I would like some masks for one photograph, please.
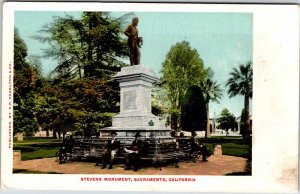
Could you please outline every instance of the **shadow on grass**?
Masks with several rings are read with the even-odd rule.
[[[225,174],[225,176],[251,176],[252,175],[251,172],[235,172],[231,173]]]
[[[220,144],[225,143],[232,143],[239,144],[243,145],[248,143],[248,142],[240,137],[235,137],[226,136],[222,137],[213,137],[206,139],[201,139],[201,141],[207,143],[211,143],[215,144],[216,143]]]
[[[50,172],[45,172],[37,171],[22,169],[13,169],[13,173],[20,174],[60,174],[62,173]]]

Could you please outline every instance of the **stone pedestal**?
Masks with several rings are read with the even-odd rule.
[[[220,145],[215,145],[213,155],[219,156],[222,155],[222,146]]]
[[[152,84],[158,80],[154,72],[149,68],[143,65],[137,65],[133,66],[124,67],[113,77],[119,82],[120,90],[120,113],[112,118],[112,127],[108,127],[100,130],[100,137],[108,136],[112,130],[118,133],[117,137],[121,138],[125,138],[133,137],[138,130],[142,136],[147,138],[151,133],[157,137],[168,139],[172,139],[170,135],[171,130],[165,127],[164,123],[160,122],[159,118],[151,113],[151,94]]]
[[[122,68],[120,72],[114,77],[120,84],[120,113],[113,118],[112,126],[114,127],[149,126],[149,122],[153,121],[153,126],[159,126],[159,119],[151,113],[151,93],[152,83],[158,80],[155,75],[150,69],[143,65],[136,65]]]
[[[24,138],[23,133],[17,133],[16,135],[17,141],[24,141]]]
[[[21,150],[14,150],[13,153],[13,164],[15,165],[21,162]]]

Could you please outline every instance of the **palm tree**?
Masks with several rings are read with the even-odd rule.
[[[212,70],[209,67],[208,72],[208,77],[203,81],[200,84],[201,89],[202,89],[205,100],[206,106],[207,122],[205,134],[205,138],[209,138],[210,136],[210,131],[209,114],[209,102],[215,102],[219,103],[219,101],[222,97],[222,91],[219,84],[215,81],[212,80],[213,74],[214,74]]]
[[[244,114],[245,112],[244,118],[245,120],[240,122],[245,123],[241,129],[241,130],[243,137],[246,137],[250,131],[249,126],[249,101],[251,97],[252,99],[252,88],[253,78],[252,62],[248,62],[244,65],[242,64],[237,68],[233,68],[233,70],[230,74],[230,78],[228,80],[225,86],[229,86],[228,93],[230,98],[231,98],[238,95],[243,95],[244,97]]]

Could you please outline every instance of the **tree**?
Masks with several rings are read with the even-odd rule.
[[[187,41],[183,41],[172,46],[163,63],[162,68],[162,79],[161,77],[162,87],[166,90],[167,97],[170,102],[169,112],[171,115],[171,125],[173,129],[177,130],[178,126],[178,120],[180,117],[181,107],[184,96],[188,88],[193,85],[198,85],[201,80],[205,78],[206,74],[206,70],[204,66],[203,62],[198,53],[196,49],[192,49]]]
[[[32,135],[33,133],[38,131],[38,125],[36,117],[35,106],[35,97],[33,92],[29,92],[26,96],[20,97],[14,103],[13,111],[13,115],[14,121],[13,119],[14,124],[13,131],[14,131],[14,135],[18,133],[24,133],[27,135]]]
[[[184,98],[183,101],[181,112],[181,124],[182,130],[190,131],[192,132],[197,131],[201,131],[206,129],[207,118],[206,109],[206,102],[205,102],[203,94],[199,86],[190,86],[186,93]]]
[[[204,97],[206,105],[207,123],[206,125],[205,138],[209,138],[210,136],[210,132],[209,113],[209,102],[216,102],[218,103],[222,96],[222,91],[219,84],[215,81],[213,81],[213,72],[209,67],[208,70],[208,75],[201,83],[200,81],[200,86],[203,92]]]
[[[106,12],[83,12],[81,18],[77,19],[69,15],[62,17],[55,17],[52,23],[46,25],[39,31],[41,35],[33,37],[44,43],[48,43],[51,47],[44,52],[44,57],[57,59],[59,62],[54,72],[58,74],[59,77],[66,78],[101,77],[112,74],[125,65],[120,58],[128,57],[128,48],[126,44],[126,40],[122,38],[123,31],[122,23],[129,15],[125,15],[119,18],[113,18]]]
[[[229,86],[228,93],[230,98],[239,95],[243,95],[244,97],[244,114],[242,118],[246,120],[241,120],[241,123],[245,123],[241,126],[241,132],[244,138],[245,138],[249,137],[250,133],[250,127],[249,106],[249,101],[251,97],[252,99],[252,86],[253,78],[252,62],[247,62],[245,65],[241,64],[238,68],[234,68],[232,72],[230,73],[230,77],[227,82],[225,86]]]
[[[28,67],[28,65],[26,61],[27,53],[27,47],[25,43],[21,37],[20,38],[19,32],[17,28],[14,28],[14,70],[19,70],[23,68],[24,67]]]
[[[223,109],[221,113],[219,118],[217,120],[218,124],[219,122],[218,128],[220,128],[224,130],[226,130],[227,133],[229,129],[236,129],[238,124],[236,121],[236,120],[235,116],[228,111],[228,109],[224,108],[226,109]]]
[[[25,43],[20,36],[17,29],[15,27],[14,36],[14,106],[13,110],[14,126],[14,134],[19,133],[25,133],[28,135],[30,135],[38,130],[38,125],[36,117],[36,105],[35,107],[36,92],[39,91],[42,86],[42,80],[37,70],[39,64],[35,61],[27,60],[27,48]]]
[[[40,125],[44,127],[46,131],[53,129],[54,133],[64,137],[64,134],[69,131],[82,134],[89,136],[97,134],[98,129],[104,127],[111,125],[112,117],[115,113],[119,111],[119,92],[118,83],[111,78],[124,64],[122,58],[127,57],[129,52],[126,44],[126,40],[122,37],[124,24],[130,14],[126,14],[119,18],[112,18],[109,13],[103,12],[84,12],[80,18],[75,18],[69,15],[62,17],[55,17],[52,22],[44,26],[40,32],[39,36],[33,37],[44,43],[48,43],[50,48],[44,51],[44,57],[58,59],[58,64],[44,88],[39,99],[39,106],[44,108],[39,109],[39,115],[38,120]]]
[[[152,114],[161,118],[163,118],[167,119],[169,115],[168,114],[168,109],[167,109],[170,105],[169,100],[168,102],[167,96],[165,91],[162,87],[160,82],[156,82],[153,87],[151,93],[151,106]]]
[[[248,115],[250,114],[246,112],[245,109],[242,109],[240,120],[240,135],[241,133],[244,138],[249,138],[246,136],[250,134],[248,134],[247,133],[247,129],[249,130],[251,130],[251,126],[250,123],[251,121],[249,117],[251,117]],[[248,133],[250,133],[250,131],[248,131]],[[249,129],[247,127],[249,126]]]
[[[58,134],[59,138],[64,137],[67,132],[71,132],[75,133],[79,132],[85,136],[97,135],[98,129],[105,127],[110,126],[112,121],[111,119],[114,114],[119,111],[118,101],[119,103],[119,92],[117,91],[118,85],[111,80],[91,78],[82,78],[80,79],[68,80],[62,79],[47,80],[47,82],[40,93],[40,97],[37,101],[38,109],[38,122],[46,131],[52,129],[53,129],[54,134]]]

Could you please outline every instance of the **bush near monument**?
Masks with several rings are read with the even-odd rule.
[[[194,132],[195,131],[201,131],[206,130],[207,119],[206,108],[204,97],[202,91],[199,87],[194,85],[189,87],[184,97],[184,98],[181,109],[181,126],[182,130]]]

